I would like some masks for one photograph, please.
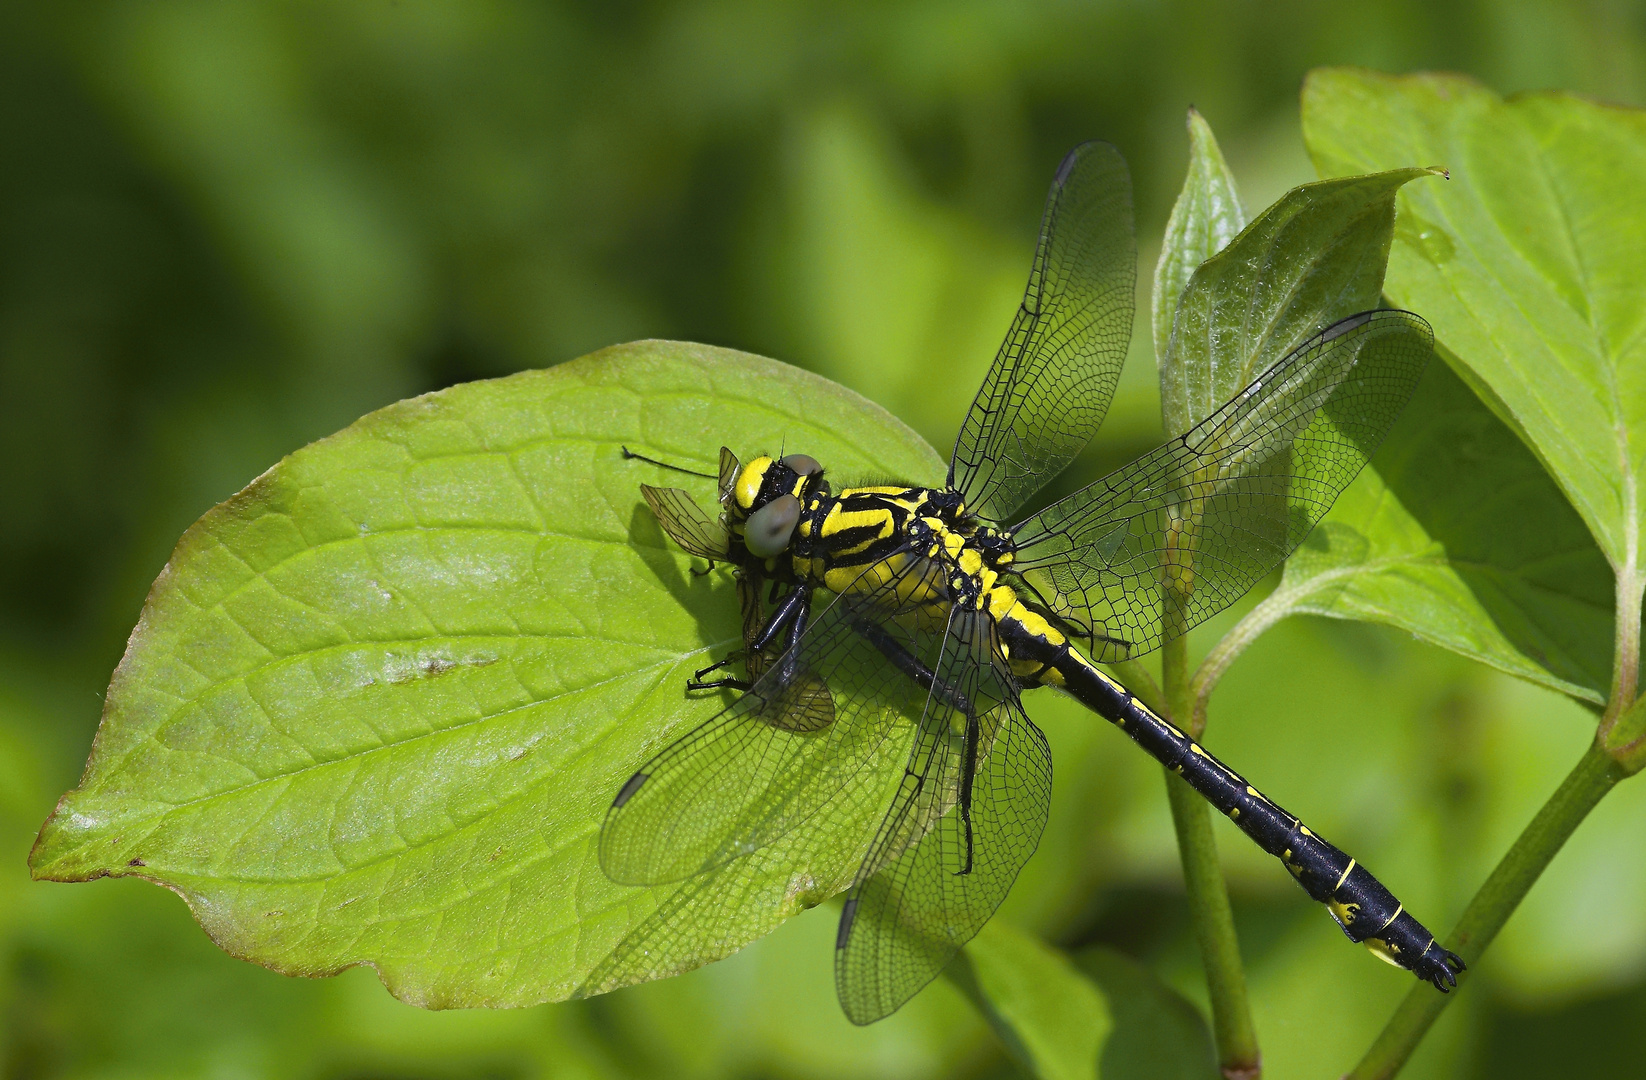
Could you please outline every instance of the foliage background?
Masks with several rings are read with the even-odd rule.
[[[1312,174],[1297,129],[1297,86],[1316,64],[1465,70],[1503,92],[1551,86],[1646,105],[1646,7],[1624,2],[1047,4],[372,3],[0,5],[0,1068],[5,1076],[976,1076],[1008,1070],[999,1049],[954,990],[941,984],[886,1024],[851,1030],[833,1005],[827,910],[804,917],[726,964],[601,1000],[508,1013],[426,1014],[393,1002],[366,970],[319,982],[286,979],[219,954],[172,896],[135,880],[74,887],[29,883],[23,861],[35,830],[84,762],[107,680],[152,579],[185,526],[290,450],[392,400],[464,380],[549,365],[619,340],[671,336],[739,347],[801,364],[861,390],[945,448],[1020,294],[1045,186],[1061,153],[1083,137],[1111,138],[1133,163],[1144,267],[1149,267],[1186,158],[1182,111],[1192,101],[1215,126],[1252,212]],[[1579,708],[1373,627],[1294,619],[1242,657],[1213,701],[1208,743],[1290,808],[1368,862],[1437,929],[1448,922],[1589,738],[1593,723]],[[1627,785],[1605,803],[1556,861],[1410,1069],[1433,1076],[1623,1075],[1646,1052],[1646,793]],[[1195,998],[1198,976],[1158,770],[1120,740],[1055,700],[1029,700],[1059,755],[1053,843],[1037,859],[1079,860],[1086,882],[1076,893],[1036,894],[1033,863],[1006,916],[1062,944],[1118,946]],[[1364,958],[1272,865],[1228,828],[1220,832],[1271,1076],[1336,1074],[1352,1063],[1410,979]],[[1140,318],[1130,367],[1102,443],[1076,471],[1087,477],[1143,451],[1160,435],[1147,323]]]

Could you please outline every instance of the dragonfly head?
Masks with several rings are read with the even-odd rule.
[[[762,455],[742,466],[724,499],[727,518],[734,530],[741,531],[750,553],[763,559],[775,556],[787,548],[799,518],[804,499],[822,480],[822,466],[807,454],[792,454],[777,460]]]

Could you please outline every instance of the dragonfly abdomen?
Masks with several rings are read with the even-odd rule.
[[[1374,954],[1429,981],[1443,991],[1456,984],[1455,973],[1464,969],[1461,959],[1437,945],[1434,935],[1404,910],[1397,898],[1357,861],[1316,834],[1170,722],[1154,713],[1120,684],[1089,661],[1060,634],[1037,632],[1034,626],[1011,616],[996,619],[999,635],[1017,669],[1039,667],[1032,681],[1059,686],[1080,702],[1117,725],[1146,751],[1181,777],[1269,854],[1276,856],[1312,898],[1326,906],[1350,940],[1365,944]]]

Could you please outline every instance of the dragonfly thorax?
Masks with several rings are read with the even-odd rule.
[[[966,515],[962,498],[953,490],[899,486],[845,488],[837,496],[824,491],[810,495],[795,528],[791,552],[794,577],[839,593],[871,587],[888,574],[904,575],[910,581],[921,583],[905,599],[942,606],[951,603],[977,603],[1012,562],[1016,550],[1009,536]]]
[[[1015,548],[1009,535],[982,524],[968,514],[962,494],[954,489],[891,485],[848,488],[835,495],[824,478],[822,466],[808,455],[794,454],[777,459],[761,455],[740,466],[733,457],[722,476],[721,499],[726,527],[766,576],[811,583],[838,592],[848,591],[867,569],[883,562],[888,570],[902,572],[910,563],[925,564],[920,578],[930,584],[922,591],[932,602],[977,602],[1014,558]]]

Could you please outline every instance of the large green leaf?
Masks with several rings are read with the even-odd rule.
[[[1506,101],[1467,78],[1448,75],[1393,77],[1358,70],[1332,69],[1312,73],[1304,90],[1304,138],[1322,175],[1362,171],[1414,160],[1443,160],[1454,169],[1452,183],[1417,185],[1403,193],[1398,241],[1391,256],[1387,290],[1394,301],[1425,313],[1463,376],[1545,463],[1616,569],[1641,581],[1640,528],[1646,509],[1640,486],[1646,457],[1646,212],[1646,112],[1588,102],[1566,94],[1527,94]]]
[[[1383,622],[1518,676],[1597,704],[1608,694],[1611,667],[1613,586],[1609,567],[1579,518],[1531,453],[1444,364],[1434,364],[1378,454],[1286,565],[1282,585],[1262,606],[1270,617],[1299,612]]]
[[[1404,168],[1380,173],[1319,182],[1295,188],[1256,217],[1233,241],[1195,270],[1177,305],[1171,339],[1161,365],[1163,413],[1169,433],[1179,434],[1206,417],[1298,345],[1338,319],[1377,306],[1393,229],[1395,192],[1410,181],[1439,171],[1421,168]]]
[[[30,861],[37,878],[144,877],[175,890],[224,949],[281,971],[315,975],[371,963],[397,997],[428,1006],[523,1004],[568,997],[625,936],[653,933],[659,903],[709,912],[736,901],[752,913],[738,939],[702,941],[659,966],[629,963],[626,981],[672,973],[718,957],[845,885],[874,822],[828,818],[808,830],[809,865],[792,865],[781,851],[736,865],[733,902],[700,882],[649,889],[613,886],[598,869],[594,843],[610,797],[638,764],[723,703],[682,692],[688,672],[737,642],[739,621],[726,574],[699,575],[664,538],[638,495],[640,481],[684,486],[712,506],[712,484],[621,458],[620,443],[710,472],[722,441],[742,450],[806,450],[841,475],[938,481],[943,465],[929,446],[882,410],[830,382],[769,360],[702,346],[649,342],[605,350],[554,369],[461,386],[394,405],[292,455],[190,528],[155,585],[108,693],[103,721],[85,775],[44,826]]]

